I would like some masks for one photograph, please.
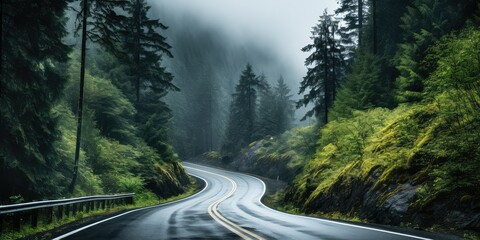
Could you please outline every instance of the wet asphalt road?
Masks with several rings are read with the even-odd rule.
[[[138,239],[271,239],[343,239],[347,240],[362,239],[369,240],[382,239],[395,240],[418,239],[439,239],[436,235],[425,232],[410,230],[397,230],[393,231],[379,226],[360,225],[299,216],[276,211],[264,206],[260,201],[265,191],[265,184],[257,178],[248,175],[187,163],[183,163],[188,173],[200,178],[206,182],[206,187],[199,193],[186,199],[149,208],[131,212],[94,224],[58,237],[55,239],[123,239],[127,240]]]

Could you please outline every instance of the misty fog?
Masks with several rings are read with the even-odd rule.
[[[153,18],[158,18],[170,28],[163,32],[172,47],[173,59],[165,58],[165,64],[175,77],[174,82],[182,91],[170,93],[167,99],[173,110],[173,119],[170,134],[171,141],[177,151],[184,157],[193,156],[211,150],[218,149],[222,141],[228,115],[228,110],[232,94],[241,74],[247,63],[252,64],[255,74],[264,75],[272,86],[280,77],[284,78],[291,91],[292,99],[299,99],[298,92],[299,84],[306,72],[304,61],[307,55],[299,50],[311,41],[311,29],[325,8],[336,9],[336,1],[302,1],[302,3],[291,1],[222,1],[218,0],[204,1],[149,1],[152,6],[150,13]],[[305,108],[296,110],[296,124],[303,124],[298,121],[305,112]]]

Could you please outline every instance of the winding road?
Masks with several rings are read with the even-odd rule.
[[[299,239],[343,239],[347,240],[362,239],[368,240],[381,239],[395,240],[416,239],[439,239],[435,235],[425,232],[410,230],[390,230],[384,227],[354,224],[288,214],[274,210],[262,204],[260,200],[265,192],[265,183],[258,178],[244,174],[212,168],[185,162],[183,164],[189,174],[199,178],[206,182],[206,187],[200,192],[188,198],[177,201],[156,206],[131,211],[103,220],[64,234],[53,239],[158,239]]]

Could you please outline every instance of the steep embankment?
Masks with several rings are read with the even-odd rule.
[[[290,186],[284,191],[278,194],[278,206],[285,206],[285,210],[330,216],[340,216],[391,225],[408,225],[426,228],[432,227],[480,230],[480,161],[480,135],[478,131],[480,124],[480,118],[472,118],[461,125],[445,120],[446,109],[442,109],[437,102],[423,105],[405,106],[392,110],[378,108],[365,112],[356,112],[353,118],[330,122],[317,133],[315,126],[292,130],[276,138],[269,138],[255,142],[233,159],[223,159],[215,153],[210,153],[198,158],[204,162],[272,178],[290,182]],[[317,145],[311,143],[320,135]],[[315,154],[307,154],[317,146]]]
[[[308,213],[330,213],[339,212],[344,215],[361,218],[374,222],[396,225],[404,223],[425,227],[436,225],[446,228],[480,229],[480,179],[478,175],[480,168],[480,136],[478,132],[480,118],[460,127],[442,118],[439,106],[434,104],[407,108],[401,107],[393,111],[378,109],[359,114],[353,119],[333,122],[322,129],[317,152],[301,174],[297,176],[285,193],[283,201]]]

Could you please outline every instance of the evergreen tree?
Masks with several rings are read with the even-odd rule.
[[[276,124],[275,135],[281,134],[290,128],[294,119],[294,102],[291,98],[292,96],[289,91],[291,91],[285,83],[283,77],[280,77],[277,82],[274,95],[275,103],[274,119],[276,120]]]
[[[367,15],[368,5],[364,2],[367,0],[339,0],[339,8],[335,10],[336,15],[337,14],[343,15],[343,19],[346,24],[346,26],[342,29],[345,34],[344,39],[349,40],[346,42],[349,46],[354,44],[354,39],[358,39],[357,40],[360,46],[363,39],[363,34],[364,26],[368,19]]]
[[[0,181],[0,200],[6,200],[9,196],[20,195],[27,200],[37,199],[47,195],[61,194],[65,186],[64,182],[65,176],[58,173],[60,161],[52,145],[57,137],[56,118],[50,114],[53,106],[57,103],[66,80],[62,63],[68,61],[68,53],[70,49],[62,40],[66,35],[64,14],[67,7],[67,2],[62,0],[16,1],[1,0],[0,13],[1,38],[0,65]]]
[[[293,121],[294,113],[294,101],[291,99],[290,90],[285,83],[283,77],[278,78],[277,84],[273,90],[263,76],[259,77],[263,81],[262,87],[259,92],[260,102],[259,100],[258,115],[258,120],[256,126],[257,130],[255,135],[257,139],[263,138],[266,136],[273,136],[281,134],[290,128]]]
[[[315,115],[317,117],[323,116],[323,122],[328,123],[328,109],[332,106],[335,99],[336,88],[339,81],[339,77],[342,72],[341,67],[344,61],[340,41],[336,33],[338,33],[338,21],[334,20],[332,15],[330,15],[325,11],[320,18],[319,23],[313,28],[312,35],[313,43],[304,47],[301,51],[308,52],[313,51],[309,57],[305,60],[305,64],[308,68],[307,75],[301,83],[299,94],[309,91],[303,98],[297,102],[297,108],[307,105],[311,103],[314,105],[313,109],[308,111],[302,120]]]
[[[259,97],[260,99],[258,109],[258,120],[256,124],[257,131],[255,131],[255,138],[259,139],[269,135],[276,135],[277,125],[278,123],[276,117],[276,101],[275,96],[270,86],[267,81],[265,76],[261,75],[259,79],[262,81],[262,87],[259,92]]]
[[[337,98],[332,109],[332,115],[333,119],[343,118],[347,118],[352,116],[353,111],[358,110],[366,110],[373,107],[386,107],[387,103],[383,100],[387,98],[384,94],[389,94],[380,76],[382,68],[381,61],[379,57],[368,51],[358,53],[352,65],[351,72],[346,76],[346,80],[339,91]]]
[[[230,109],[230,116],[223,146],[222,145],[222,150],[227,153],[234,153],[254,140],[255,123],[256,119],[257,89],[262,87],[262,81],[254,73],[250,64],[247,64],[246,68],[241,74],[239,83],[236,85],[235,92],[233,95],[233,100]]]
[[[472,0],[461,1],[447,0],[414,0],[412,4],[408,7],[406,12],[402,19],[402,27],[404,34],[402,43],[396,57],[396,63],[400,76],[396,79],[397,89],[397,100],[400,102],[412,102],[421,101],[424,84],[424,79],[434,70],[434,64],[424,61],[428,48],[442,36],[453,30],[463,27],[468,19],[472,18],[478,10],[478,1]]]
[[[131,72],[133,78],[135,89],[136,103],[140,102],[141,94],[141,90],[145,88],[149,88],[154,85],[164,91],[171,90],[178,90],[172,83],[172,79],[170,74],[166,73],[165,69],[160,66],[163,54],[169,57],[173,57],[170,51],[171,47],[166,41],[166,38],[160,34],[159,30],[166,30],[168,27],[163,24],[157,19],[150,19],[147,15],[150,8],[144,0],[129,0],[125,6],[128,15],[123,24],[122,34],[124,39],[123,49],[127,58],[126,63],[132,65]]]
[[[123,23],[122,30],[124,58],[121,59],[130,66],[129,75],[135,90],[135,100],[137,111],[137,121],[139,125],[140,134],[150,146],[154,147],[164,157],[169,159],[173,157],[168,154],[170,146],[167,143],[167,125],[172,116],[171,111],[163,99],[170,90],[177,91],[179,90],[172,82],[174,76],[161,65],[163,56],[173,57],[170,51],[171,47],[166,41],[165,37],[161,35],[160,31],[169,28],[156,19],[150,19],[147,15],[150,8],[144,0],[130,0],[125,4],[125,8],[127,15]],[[131,89],[124,89],[127,91]]]

